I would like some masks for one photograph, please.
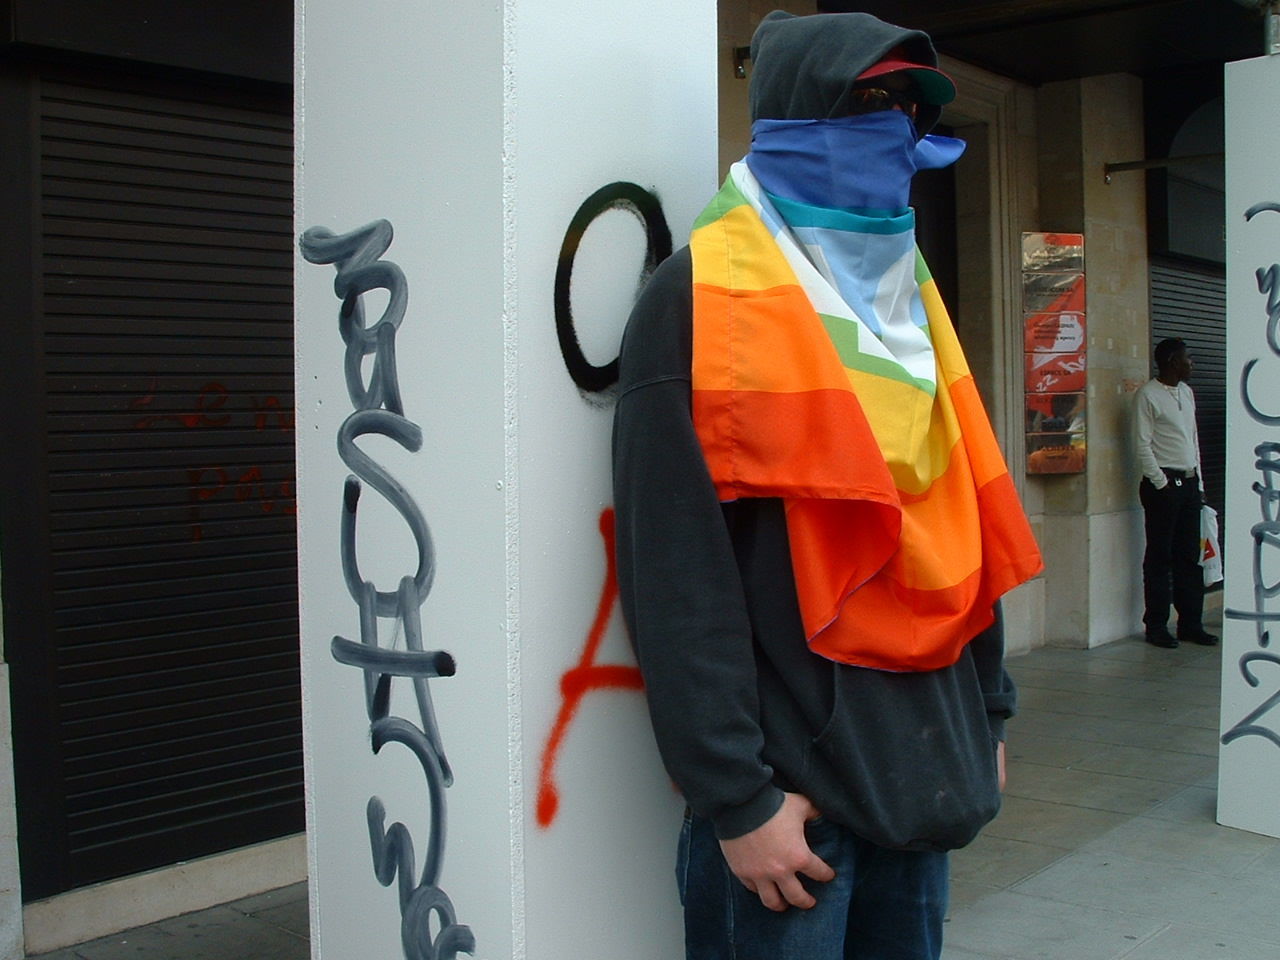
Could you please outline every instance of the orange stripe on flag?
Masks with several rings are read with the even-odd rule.
[[[980,487],[1001,475],[1007,475],[1007,467],[994,435],[988,426],[989,420],[972,376],[967,376],[951,384],[949,391],[958,417],[964,428],[965,447],[972,469],[975,483]],[[970,425],[980,425],[985,429],[975,429]],[[1020,502],[1017,509],[1021,512]]]
[[[823,324],[800,287],[791,285],[760,291],[731,291],[705,284],[694,284],[694,315],[709,319],[695,325],[693,377],[699,389],[748,390],[787,392],[821,389],[841,389],[848,393],[848,378]],[[769,364],[731,364],[732,358],[755,351],[772,359]]]
[[[959,584],[944,590],[912,590],[884,577],[876,578],[847,599],[838,620],[809,641],[813,651],[831,660],[878,669],[896,671],[921,671],[938,669],[954,663],[969,640],[994,620],[991,604],[974,604],[980,592],[982,575],[980,570]],[[957,630],[957,619],[964,621],[963,627]]]
[[[713,478],[723,500],[747,496],[770,497],[858,498],[897,504],[897,495],[885,461],[865,454],[874,439],[856,397],[847,390],[812,390],[802,393],[699,390],[692,393],[693,419]]]

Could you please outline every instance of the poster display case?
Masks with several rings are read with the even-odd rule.
[[[1082,234],[1023,233],[1022,255],[1025,421],[1028,474],[1067,474],[1084,472],[1087,456],[1086,432],[1087,338]]]

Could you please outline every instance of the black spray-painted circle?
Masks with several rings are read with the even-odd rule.
[[[569,224],[559,253],[554,288],[554,312],[558,341],[567,370],[577,386],[586,392],[597,393],[611,387],[618,380],[618,358],[599,366],[591,364],[583,353],[573,321],[570,297],[573,263],[586,230],[597,217],[612,209],[627,209],[642,220],[646,234],[646,250],[642,277],[647,278],[672,251],[671,233],[657,195],[634,183],[619,181],[600,188],[584,201]]]

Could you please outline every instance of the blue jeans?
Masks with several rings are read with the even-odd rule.
[[[677,880],[685,912],[686,960],[938,960],[942,947],[942,926],[947,904],[948,864],[947,853],[896,851],[877,847],[836,824],[819,818],[805,827],[809,845],[837,874],[830,883],[803,880],[808,890],[817,898],[817,905],[807,911],[792,907],[780,913],[769,910],[728,870],[710,821],[686,813],[678,849]]]

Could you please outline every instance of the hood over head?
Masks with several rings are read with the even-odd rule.
[[[776,10],[765,17],[757,29],[751,43],[752,72],[749,90],[751,119],[795,120],[828,118],[842,115],[850,90],[860,77],[892,52],[895,59],[937,69],[937,54],[927,33],[898,27],[865,13],[820,14],[800,17]],[[923,135],[935,125],[942,111],[938,103],[920,103],[916,120],[917,135]]]

